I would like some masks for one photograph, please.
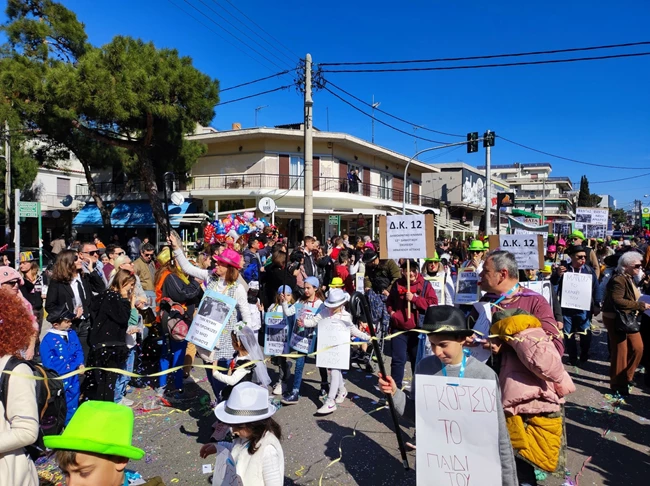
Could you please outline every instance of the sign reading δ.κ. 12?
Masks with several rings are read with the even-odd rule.
[[[410,259],[425,258],[432,256],[435,251],[435,246],[433,226],[433,215],[406,215],[382,217],[380,221],[380,249],[382,258],[395,259],[406,258]]]

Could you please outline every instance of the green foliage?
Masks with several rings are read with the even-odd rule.
[[[579,195],[578,196],[578,207],[596,207],[601,203],[602,198],[595,194],[590,193],[588,179],[584,174],[581,178]]]
[[[616,209],[616,210],[612,210],[610,214],[612,219],[613,225],[614,223],[617,227],[623,224],[627,223],[627,215],[624,209]]]

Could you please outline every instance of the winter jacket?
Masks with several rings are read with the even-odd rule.
[[[339,264],[335,266],[334,271],[334,277],[340,277],[344,283],[344,290],[350,295],[354,294],[355,288],[355,283],[353,275],[351,275],[349,270],[346,265]]]
[[[366,269],[364,284],[364,288],[371,288],[380,294],[384,289],[390,291],[393,284],[396,281],[401,277],[401,272],[399,267],[393,259],[380,261],[379,265],[365,265],[365,271]]]
[[[645,311],[645,304],[636,300],[634,289],[635,282],[629,277],[623,274],[619,274],[612,277],[606,287],[606,293],[603,308],[603,312],[609,312],[614,313],[617,309],[622,312]]]
[[[260,299],[264,307],[267,308],[275,302],[278,289],[285,284],[293,290],[295,290],[297,286],[297,281],[295,276],[289,273],[287,269],[271,264],[264,272],[260,274]]]
[[[565,273],[573,273],[590,274],[592,277],[592,308],[599,307],[602,301],[602,297],[597,275],[593,268],[588,265],[584,265],[579,269],[577,270],[571,266],[569,266]],[[561,302],[563,279],[564,275],[560,276],[555,272],[551,278],[551,283],[558,286],[557,293]],[[584,312],[583,310],[562,308],[563,316],[569,316]]]
[[[438,301],[435,291],[429,283],[425,281],[421,274],[418,274],[415,282],[411,283],[410,288],[410,292],[414,294],[414,299],[410,302],[411,308],[411,317],[407,319],[407,307],[410,303],[406,300],[407,286],[406,277],[399,278],[392,287],[387,300],[387,309],[390,315],[390,324],[393,329],[402,330],[410,330],[416,328],[419,322],[419,317],[424,314],[429,306],[437,305]]]
[[[558,412],[565,401],[563,397],[575,391],[575,386],[563,366],[560,355],[551,341],[542,328],[540,321],[536,317],[516,309],[495,314],[495,320],[501,314],[509,315],[494,323],[489,330],[492,335],[499,335],[504,343],[501,349],[501,365],[499,376],[503,405],[506,416],[525,414],[536,414]]]
[[[89,339],[91,346],[103,343],[124,343],[126,346],[126,333],[131,313],[131,307],[129,301],[113,290],[108,290],[98,297],[93,307],[93,323],[91,327]]]

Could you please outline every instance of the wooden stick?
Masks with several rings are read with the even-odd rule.
[[[406,266],[407,272],[406,278],[407,284],[407,292],[411,293],[410,292],[410,259],[407,259],[407,268]],[[407,300],[407,319],[411,319],[411,302]]]

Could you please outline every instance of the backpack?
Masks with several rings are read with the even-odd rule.
[[[35,377],[46,378],[42,380],[36,380],[36,396],[40,426],[37,440],[31,445],[25,447],[26,453],[34,460],[41,456],[46,450],[43,440],[44,435],[60,435],[64,429],[67,409],[64,383],[56,372],[31,361],[27,361],[11,356],[3,371],[13,371],[17,365],[23,363],[29,366]],[[0,376],[0,399],[5,409],[6,414],[8,391],[10,375],[3,372]]]
[[[259,281],[259,274],[260,264],[259,260],[256,258],[251,260],[251,261],[242,272],[242,276],[244,280],[248,283],[252,281]]]
[[[185,340],[191,324],[191,319],[187,314],[187,310],[180,304],[167,297],[166,297],[161,300],[160,306],[161,314],[161,322],[164,332],[167,332],[172,339],[180,342]]]

